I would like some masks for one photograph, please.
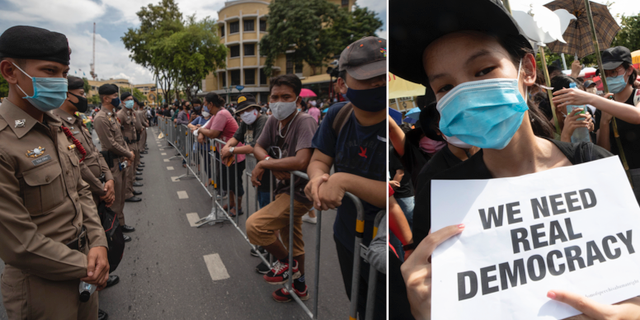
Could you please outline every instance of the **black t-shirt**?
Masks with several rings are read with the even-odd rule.
[[[640,125],[631,124],[616,117],[616,121],[621,144],[628,164],[630,169],[635,169],[640,168]],[[616,143],[613,131],[613,124],[612,121],[609,125],[611,152],[615,155],[619,155],[618,145]],[[625,103],[634,106],[633,101],[635,95],[640,93],[638,89],[635,89]],[[601,111],[599,109],[596,113],[598,120],[600,117]],[[596,123],[596,131],[599,127],[599,123]]]
[[[415,204],[413,222],[413,234],[414,242],[418,243],[427,236],[430,229],[431,207],[431,180],[422,181],[415,198]],[[492,179],[493,177],[484,162],[482,149],[468,160],[461,163],[448,170],[435,175],[432,179],[445,180],[463,180]],[[549,140],[556,145],[572,164],[578,164],[607,157],[612,156],[608,151],[591,143],[578,143],[576,144],[554,140]],[[457,195],[451,195],[453,199]]]
[[[394,196],[396,198],[406,198],[414,196],[414,191],[411,177],[406,171],[392,146],[390,146],[389,159],[389,166],[390,180],[392,180],[396,173],[399,168],[405,172],[400,182],[400,187],[394,190],[395,191]]]
[[[413,184],[413,188],[416,189],[416,184],[419,172],[427,163],[430,159],[428,154],[420,149],[419,142],[423,134],[422,129],[418,128],[409,131],[405,136],[404,154],[401,159],[400,159],[405,171],[405,175],[410,177]]]

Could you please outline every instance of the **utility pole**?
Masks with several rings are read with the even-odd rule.
[[[92,62],[90,65],[91,69],[90,74],[95,82],[96,79],[97,81],[97,75],[95,72],[95,38],[96,28],[96,24],[94,21],[93,26],[93,55]]]

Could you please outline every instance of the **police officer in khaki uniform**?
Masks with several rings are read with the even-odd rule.
[[[111,208],[116,213],[123,232],[132,232],[136,230],[133,227],[126,225],[123,211],[126,189],[125,173],[126,167],[131,166],[135,157],[133,152],[129,149],[122,135],[120,123],[114,112],[115,107],[120,103],[117,86],[112,84],[103,84],[98,90],[102,103],[102,107],[94,119],[94,127],[99,138],[101,145],[102,151],[107,151],[108,157],[106,160],[112,162],[111,172],[113,176],[115,184],[115,200]],[[125,235],[125,241],[131,241],[130,237]]]
[[[67,97],[67,73],[69,69],[70,50],[66,37],[62,34],[35,27],[16,26],[6,30],[0,37],[0,72],[9,85],[9,94],[0,106],[0,257],[6,265],[0,282],[4,305],[9,319],[88,319],[95,320],[98,316],[98,292],[93,293],[87,302],[80,302],[78,286],[81,280],[95,285],[100,289],[106,285],[109,269],[107,254],[107,241],[87,183],[82,180],[80,170],[82,151],[65,132],[63,125],[50,111],[59,107]]]
[[[136,175],[141,175],[142,173],[136,170],[139,159],[139,155],[137,145],[136,119],[133,113],[133,97],[129,92],[121,93],[121,99],[124,106],[117,113],[117,117],[121,125],[122,134],[129,148],[134,154],[132,165],[127,168],[125,173],[126,189],[125,202],[138,202],[142,199],[136,196],[143,193],[133,189],[133,185]]]
[[[149,127],[149,121],[146,115],[146,111],[142,107],[141,103],[134,96],[134,110],[136,110],[136,114],[138,119],[140,119],[143,128],[139,135],[138,149],[140,150],[140,154],[147,154],[147,146],[146,148],[147,135],[146,128]],[[140,160],[140,167],[144,167],[144,164]]]

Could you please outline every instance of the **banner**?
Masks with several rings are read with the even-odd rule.
[[[432,232],[447,226],[464,223],[466,227],[461,234],[446,241],[435,250],[432,257],[432,319],[561,319],[581,313],[567,305],[547,298],[546,293],[552,289],[572,291],[603,303],[612,304],[640,295],[640,210],[618,157],[610,157],[580,165],[558,168],[518,177],[484,180],[433,180],[432,185]]]

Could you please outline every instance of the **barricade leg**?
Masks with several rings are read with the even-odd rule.
[[[373,318],[374,309],[376,292],[376,288],[378,272],[369,260],[370,265],[368,283],[368,287],[366,307],[366,311],[365,320],[372,320]],[[374,223],[374,230],[372,238],[373,239],[376,237],[379,225],[383,217],[384,217],[385,211],[380,211],[376,216]]]

